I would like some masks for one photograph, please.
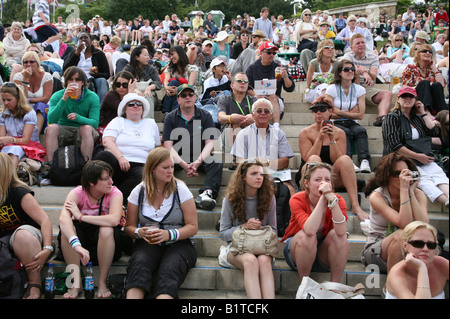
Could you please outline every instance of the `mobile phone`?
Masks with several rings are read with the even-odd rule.
[[[327,121],[323,121],[322,125],[324,126],[328,125],[332,125],[332,122],[328,120]]]

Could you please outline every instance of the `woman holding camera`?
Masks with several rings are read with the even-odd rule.
[[[377,167],[375,174],[368,183],[364,190],[366,196],[370,195],[369,199],[370,203],[370,214],[369,233],[365,247],[362,253],[362,260],[365,265],[378,265],[380,273],[386,273],[398,262],[402,260],[401,251],[401,238],[403,228],[411,222],[416,220],[428,222],[427,207],[427,200],[423,192],[417,187],[418,183],[417,168],[413,161],[409,158],[403,155],[396,153],[391,153],[382,158]]]
[[[392,112],[387,115],[385,120],[382,125],[383,143],[384,144],[383,155],[395,152],[410,158],[415,162],[420,173],[419,187],[429,198],[433,202],[437,201],[444,204],[448,207],[449,201],[449,180],[440,166],[435,163],[431,151],[431,137],[439,137],[440,133],[439,127],[435,124],[430,116],[426,113],[424,104],[418,99],[416,89],[406,86],[399,91],[397,103],[394,107]]]

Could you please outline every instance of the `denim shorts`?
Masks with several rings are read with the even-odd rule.
[[[290,244],[293,237],[291,237],[285,240],[284,254],[287,264],[294,270],[297,270],[297,267],[294,262],[291,255],[290,250]],[[330,272],[330,268],[324,264],[320,261],[317,255],[316,254],[316,258],[312,266],[311,271],[312,272]],[[317,252],[319,251],[320,247],[323,242],[325,238],[324,236],[323,238],[319,239],[318,237],[317,248]]]

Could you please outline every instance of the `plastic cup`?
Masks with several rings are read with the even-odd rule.
[[[282,69],[281,67],[277,67],[275,70],[275,77],[277,81],[281,81],[282,79]]]
[[[78,99],[81,94],[81,89],[79,85],[79,84],[76,83],[72,85],[76,86],[76,90],[71,92],[69,92],[69,97],[76,100],[77,99]]]
[[[158,229],[159,229],[159,224],[156,222],[149,222],[145,223],[144,227],[148,228],[146,230],[146,232],[149,234],[153,232]],[[151,244],[155,244],[150,241],[149,242]]]

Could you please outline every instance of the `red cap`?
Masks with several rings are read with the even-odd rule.
[[[278,47],[276,46],[271,42],[265,42],[261,44],[259,48],[260,51],[266,50],[270,50],[273,49],[278,51]]]
[[[408,86],[404,86],[406,87],[401,88],[399,92],[398,93],[398,97],[399,97],[404,94],[406,93],[414,95],[416,97],[417,97],[417,93],[415,89],[415,88]]]

